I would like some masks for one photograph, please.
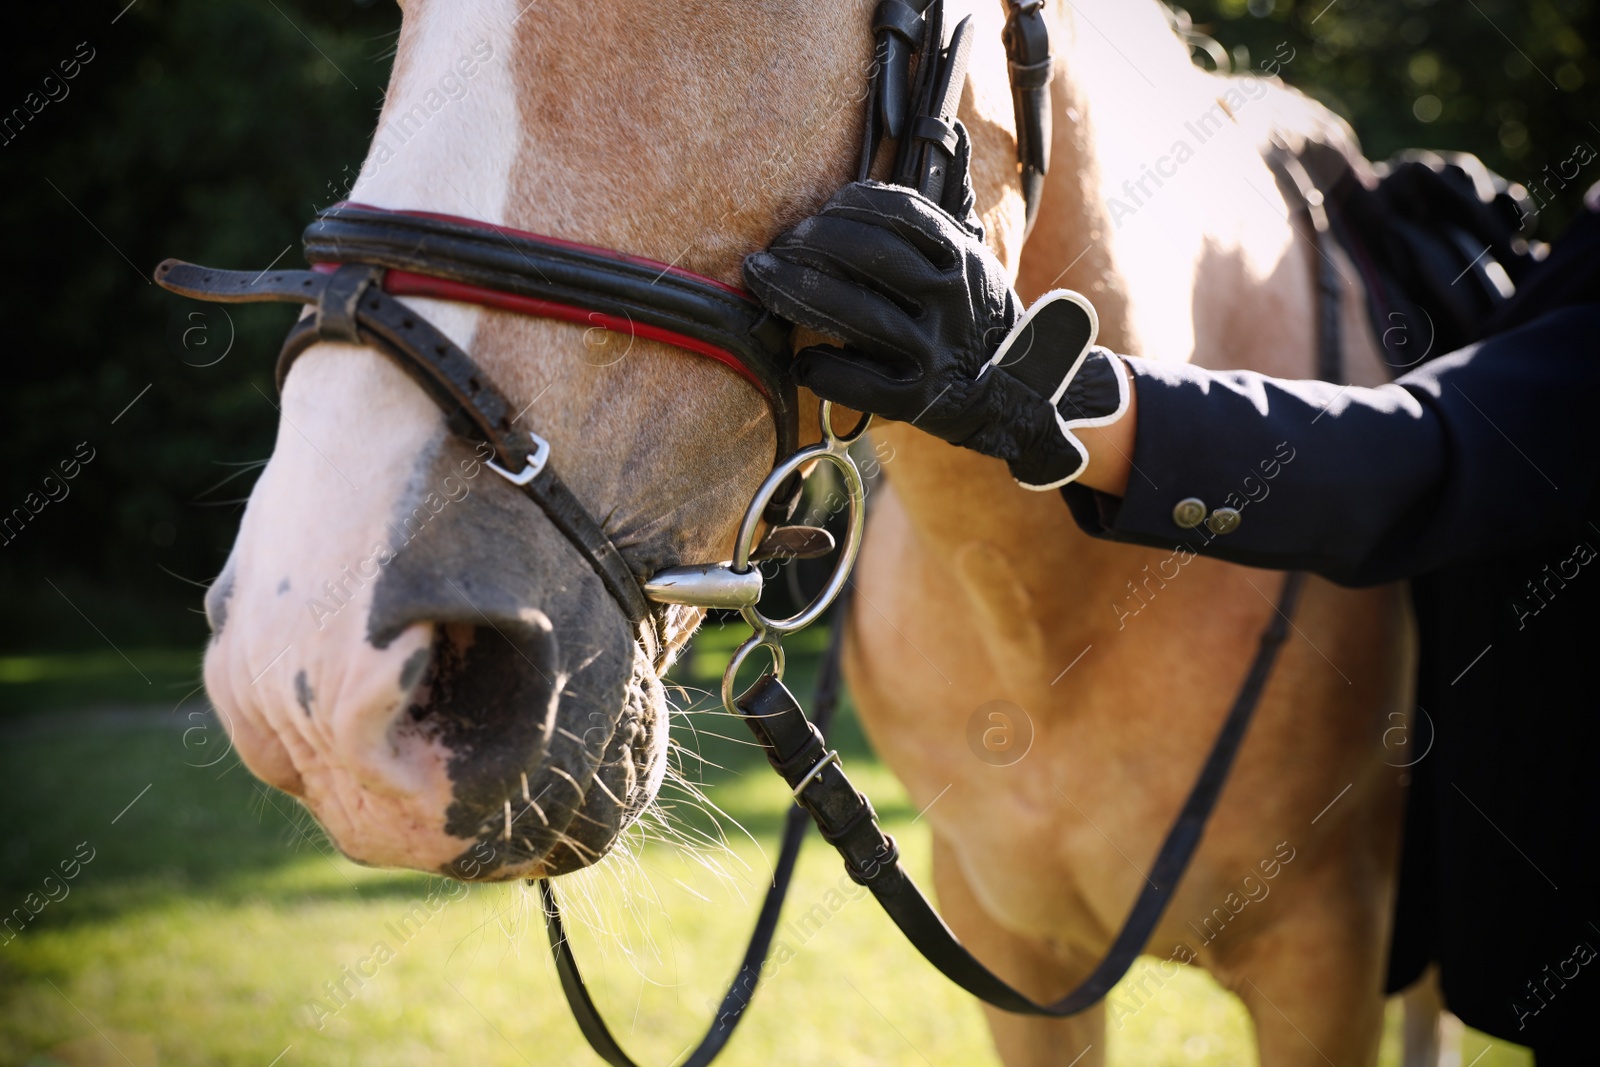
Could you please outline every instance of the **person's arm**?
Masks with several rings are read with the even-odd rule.
[[[1079,433],[1091,457],[1083,476],[1060,489],[1080,527],[1100,537],[1169,549],[1180,547],[1249,566],[1307,569],[1351,585],[1405,578],[1446,564],[1587,533],[1581,517],[1600,476],[1600,443],[1591,438],[1600,391],[1600,305],[1588,304],[1562,310],[1462,351],[1439,358],[1390,385],[1373,389],[1273,379],[1249,372],[1217,372],[1128,358],[1135,398],[1127,416],[1110,426]]]
[[[1391,386],[1367,389],[1119,358],[1093,345],[1098,326],[1090,303],[1075,292],[1052,291],[1024,312],[1005,269],[985,246],[981,229],[911,190],[868,182],[844,186],[819,212],[745,260],[749,288],[778,316],[844,342],[805,348],[795,358],[795,380],[824,399],[916,426],[949,442],[1003,459],[1024,489],[1062,492],[1081,527],[1099,536],[1167,549],[1182,548],[1249,565],[1312,570],[1348,585],[1394,580],[1458,561],[1575,535],[1600,471],[1600,445],[1587,439],[1600,387],[1600,303],[1570,307],[1428,364]],[[1578,248],[1579,267],[1594,258]]]
[[[1088,451],[1088,462],[1076,483],[1118,498],[1125,495],[1133,468],[1132,458],[1136,445],[1138,418],[1138,392],[1139,376],[1133,360],[1123,357],[1130,369],[1127,407],[1122,417],[1106,426],[1083,430],[1077,435]]]

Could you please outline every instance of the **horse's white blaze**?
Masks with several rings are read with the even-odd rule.
[[[380,651],[368,642],[366,628],[382,549],[397,547],[389,524],[422,456],[443,434],[441,415],[427,396],[386,358],[348,345],[319,345],[301,358],[286,385],[275,451],[250,500],[233,555],[230,617],[207,657],[207,682],[244,762],[263,779],[302,796],[343,850],[366,862],[428,867],[446,863],[471,843],[441,832],[440,817],[452,796],[442,745],[403,728],[402,671],[409,657],[430,646],[431,626],[415,625]],[[510,174],[520,143],[518,108],[508,46],[519,5],[509,0],[462,0],[448,5],[419,5],[405,20],[396,68],[369,153],[348,198],[383,208],[427,210],[503,222]],[[470,350],[481,312],[472,306],[418,299],[413,304],[456,343]]]
[[[449,4],[423,4],[403,23],[396,68],[367,159],[350,196],[354,200],[389,208],[419,208],[504,223],[508,180],[521,143],[519,112],[509,47],[520,6],[513,0],[457,0]]]
[[[274,454],[253,492],[233,555],[228,619],[207,655],[206,682],[244,762],[264,780],[302,796],[343,850],[370,863],[443,863],[460,853],[465,844],[439,832],[439,815],[452,797],[442,749],[433,741],[396,727],[407,697],[399,682],[407,659],[430,644],[430,627],[413,626],[381,651],[367,642],[367,617],[386,550],[395,544],[387,523],[412,475],[415,459],[438,438],[438,416],[430,401],[383,358],[359,348],[326,345],[307,353],[287,384]],[[351,412],[360,406],[359,430]]]
[[[353,201],[391,209],[426,210],[503,224],[511,175],[521,144],[520,119],[509,46],[522,5],[514,0],[461,0],[452,4],[421,4],[404,19],[394,74],[367,157],[349,196]],[[456,343],[468,350],[482,311],[471,305],[428,300],[407,300]]]

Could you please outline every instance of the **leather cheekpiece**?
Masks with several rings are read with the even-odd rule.
[[[874,32],[887,31],[914,45],[920,43],[923,31],[923,14],[902,0],[881,0],[875,9],[872,25]]]
[[[954,153],[959,142],[957,130],[950,124],[930,116],[920,116],[912,123],[911,136],[917,140],[937,144],[949,153]]]

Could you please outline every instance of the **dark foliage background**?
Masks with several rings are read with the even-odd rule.
[[[0,647],[104,646],[88,620],[120,644],[142,647],[194,640],[205,633],[197,589],[174,576],[206,582],[225,560],[255,470],[244,466],[269,455],[276,425],[270,361],[294,312],[284,307],[229,308],[230,319],[208,305],[180,301],[145,280],[166,255],[239,267],[298,261],[298,236],[314,207],[330,202],[361,162],[381,98],[400,14],[394,4],[345,0],[151,0],[75,3],[31,6],[28,30],[14,37],[0,107],[15,107],[86,40],[95,57],[0,152],[0,215],[12,277],[0,290],[0,316],[11,340],[0,390],[0,515],[10,513],[83,440],[97,452],[60,502],[50,503],[0,553]]]
[[[1600,73],[1591,45],[1600,41],[1600,20],[1591,0],[1209,0],[1182,2],[1197,30],[1214,38],[1227,52],[1235,70],[1260,69],[1286,41],[1295,57],[1281,66],[1281,76],[1353,122],[1367,156],[1377,161],[1409,147],[1462,150],[1477,154],[1496,172],[1528,187],[1544,210],[1538,233],[1551,238],[1581,202],[1583,188],[1600,179],[1600,160],[1575,175],[1574,150],[1582,144],[1600,150],[1600,117],[1595,109]]]
[[[62,500],[45,505],[0,552],[0,650],[104,646],[101,635],[137,648],[196,642],[204,633],[196,587],[221,569],[258,461],[269,455],[276,424],[270,360],[293,312],[281,307],[214,309],[177,300],[147,282],[149,269],[167,254],[228,267],[298,261],[298,234],[315,206],[336,200],[361,161],[386,79],[399,10],[385,0],[146,0],[73,3],[30,6],[0,76],[0,118],[14,113],[86,42],[94,53],[58,99],[0,135],[0,216],[8,266],[0,307],[8,343],[0,387],[0,519],[17,509],[83,441],[96,451]],[[1505,176],[1539,188],[1549,204],[1540,232],[1549,237],[1600,170],[1552,183],[1580,143],[1600,147],[1593,103],[1600,72],[1589,46],[1599,28],[1592,0],[1194,0],[1185,5],[1197,29],[1218,41],[1237,70],[1257,69],[1286,42],[1296,53],[1281,75],[1350,118],[1374,159],[1409,145],[1473,150]]]

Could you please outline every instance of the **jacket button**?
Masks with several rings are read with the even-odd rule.
[[[1223,535],[1235,531],[1241,523],[1241,513],[1236,509],[1229,507],[1222,507],[1214,510],[1206,521],[1207,528],[1214,534]]]
[[[1192,529],[1198,526],[1206,517],[1206,506],[1202,500],[1191,496],[1180,501],[1175,506],[1172,513],[1172,519],[1177,526],[1183,529]]]

